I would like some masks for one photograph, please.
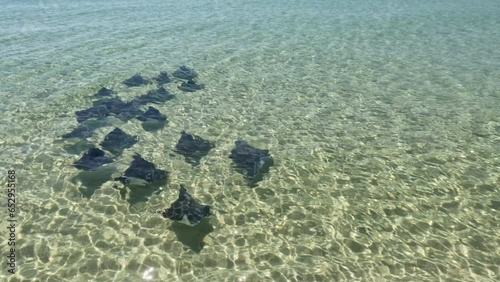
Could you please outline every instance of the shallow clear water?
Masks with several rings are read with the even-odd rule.
[[[0,83],[1,111],[0,167],[6,176],[8,169],[15,169],[18,180],[17,274],[7,276],[5,264],[0,275],[11,281],[210,281],[494,281],[500,279],[500,33],[499,1],[262,1],[105,1],[0,1]],[[92,106],[92,95],[103,85],[114,89],[126,101],[150,91],[154,86],[129,88],[119,83],[136,72],[150,78],[165,70],[171,73],[182,63],[194,67],[207,89],[192,93],[180,92],[174,83],[165,87],[178,97],[156,107],[170,118],[167,127],[156,133],[145,132],[137,119],[126,122],[111,118],[89,141],[97,145],[115,125],[141,140],[109,166],[115,178],[128,167],[135,152],[172,174],[164,192],[132,207],[122,198],[108,174],[84,175],[70,165],[81,156],[66,150],[75,141],[61,141],[61,136],[77,126],[74,112]],[[242,176],[233,169],[228,156],[238,137],[257,147],[269,149],[276,164],[256,189],[248,188]],[[177,226],[154,213],[175,201],[181,183],[202,203],[211,205],[215,215],[195,230]],[[216,147],[194,168],[172,151],[183,129],[215,142]],[[186,247],[178,236],[205,243],[202,250]],[[91,187],[98,188],[90,199],[82,196],[81,190]],[[2,251],[7,249],[7,234],[2,236]]]

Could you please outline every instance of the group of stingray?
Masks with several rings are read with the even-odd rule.
[[[147,131],[156,131],[164,127],[167,122],[167,116],[163,114],[157,109],[151,106],[145,111],[141,109],[149,104],[158,104],[174,99],[175,95],[168,92],[162,85],[176,81],[170,78],[167,72],[162,72],[151,80],[143,78],[140,74],[136,74],[122,82],[129,87],[135,87],[156,82],[158,86],[157,90],[152,90],[130,101],[125,102],[113,96],[116,92],[103,86],[93,97],[100,99],[94,101],[92,107],[76,112],[76,118],[79,126],[69,133],[62,136],[64,138],[76,138],[85,139],[93,135],[96,126],[91,126],[90,120],[101,120],[109,116],[114,116],[125,122],[134,118],[142,122],[143,128]],[[130,135],[117,127],[104,137],[103,141],[99,144],[102,150],[93,145],[72,165],[78,169],[91,172],[104,165],[114,162],[114,158],[120,156],[124,150],[130,148],[139,141],[138,137]],[[238,139],[229,156],[232,160],[236,170],[246,178],[250,187],[255,187],[274,163],[268,150],[255,148],[242,139]],[[114,179],[126,185],[137,195],[145,192],[144,186],[168,182],[169,172],[158,168],[152,163],[144,159],[141,155],[136,153],[130,165],[121,176]],[[163,217],[190,225],[196,225],[202,219],[211,215],[210,206],[199,204],[187,191],[181,184],[178,198],[169,208],[162,212]],[[199,136],[182,131],[174,150],[178,154],[184,156],[185,161],[194,166],[199,165],[201,160],[215,147],[214,143]],[[189,67],[181,66],[171,75],[182,83],[177,88],[188,93],[203,89],[205,85],[196,83],[197,73]],[[107,156],[105,150],[109,152],[113,156]]]

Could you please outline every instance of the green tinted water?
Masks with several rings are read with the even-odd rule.
[[[87,1],[80,3],[41,0],[2,4],[0,51],[1,169],[16,169],[18,191],[17,275],[7,276],[5,264],[0,275],[11,281],[433,281],[494,281],[500,277],[500,83],[499,4],[494,1],[419,1],[405,4],[398,1],[273,1],[158,1]],[[81,156],[67,151],[60,137],[77,126],[74,112],[92,106],[92,95],[103,85],[114,89],[124,101],[143,94],[155,87],[128,88],[119,83],[137,72],[151,78],[163,70],[171,73],[182,63],[194,67],[207,89],[193,93],[178,92],[175,84],[165,85],[178,98],[156,107],[169,118],[169,124],[158,133],[146,133],[137,119],[125,122],[113,118],[89,140],[96,145],[116,126],[141,139],[112,165],[116,177],[127,168],[136,152],[172,174],[162,194],[154,195],[148,202],[130,208],[107,175],[95,176],[95,182],[82,183],[80,172],[70,165]],[[248,189],[242,176],[233,170],[228,155],[239,136],[257,147],[269,149],[276,164],[256,189]],[[181,183],[202,203],[212,205],[215,215],[194,235],[153,213],[175,201]],[[171,152],[183,129],[215,142],[216,146],[196,169]],[[202,237],[205,245],[198,253],[183,245],[177,234]],[[100,184],[91,199],[83,198],[79,189]],[[6,250],[7,235],[2,237],[2,250]]]

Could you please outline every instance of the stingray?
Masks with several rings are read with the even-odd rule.
[[[186,92],[194,92],[198,90],[204,89],[204,84],[197,84],[194,80],[190,79],[186,82],[182,82],[182,84],[177,88],[179,89]]]
[[[93,95],[95,97],[106,97],[116,93],[113,90],[109,89],[105,88],[107,87],[102,87],[98,92]]]
[[[123,152],[123,150],[127,149],[131,147],[138,142],[138,137],[129,135],[120,129],[116,127],[116,128],[105,136],[104,140],[100,144],[102,148],[114,154],[119,155]]]
[[[246,141],[242,140],[237,140],[233,149],[229,157],[232,159],[234,164],[239,172],[243,174],[246,178],[250,187],[255,187],[259,181],[263,179],[264,174],[268,173],[271,166],[275,164],[268,150],[259,149],[249,145]]]
[[[157,89],[148,91],[148,93],[144,95],[142,95],[134,99],[133,102],[137,104],[144,105],[148,103],[153,103],[157,104],[165,102],[175,98],[175,95],[174,95],[170,93],[162,86]]]
[[[134,74],[133,76],[123,81],[122,83],[129,87],[141,86],[142,85],[151,83],[150,81],[145,79],[139,74]]]
[[[124,121],[126,121],[139,115],[143,113],[138,107],[139,106],[134,101],[124,102],[118,98],[112,98],[108,99],[105,99],[94,101],[93,104],[94,107],[105,107],[109,114],[113,114],[118,118]]]
[[[188,67],[183,65],[184,66],[180,66],[172,75],[180,79],[184,79],[189,80],[194,78],[198,76],[198,74],[192,69]]]
[[[159,130],[163,128],[167,122],[167,118],[164,114],[160,113],[157,109],[150,106],[146,112],[141,115],[135,118],[143,122],[142,123],[141,125],[144,130],[149,132],[153,132]]]
[[[62,138],[66,139],[67,138],[78,138],[85,139],[92,136],[94,132],[94,129],[89,127],[90,126],[83,125],[79,125],[79,126],[75,128],[69,133],[62,135]]]
[[[91,118],[101,118],[106,117],[112,114],[125,121],[126,121],[142,113],[138,106],[132,102],[124,102],[117,98],[110,98],[108,99],[104,99],[98,100],[93,102],[93,106],[87,109],[76,112],[77,120],[80,123],[85,121]]]
[[[133,181],[137,181],[136,183],[140,185],[144,185],[158,181],[168,180],[169,173],[166,171],[157,168],[153,163],[149,162],[142,158],[139,154],[135,154],[132,162],[128,169],[124,172],[124,176],[116,178],[115,180],[118,180],[125,184],[129,184]]]
[[[158,77],[152,78],[160,85],[162,85],[168,83],[172,81],[168,75],[168,73],[163,71],[157,76]]]
[[[93,106],[87,109],[82,110],[75,112],[77,121],[80,123],[85,121],[91,118],[101,118],[106,117],[110,115],[110,112],[106,106],[102,105],[93,105]]]
[[[202,205],[197,202],[187,191],[183,184],[181,185],[178,198],[175,202],[172,203],[170,208],[162,212],[162,216],[169,219],[188,225],[193,226],[199,223],[202,219],[211,216],[210,206],[206,205]]]
[[[163,114],[159,112],[159,110],[153,107],[149,106],[147,111],[141,115],[136,117],[136,119],[137,119],[144,122],[145,121],[149,120],[147,119],[152,119],[160,121],[166,121],[167,119],[167,117]]]
[[[93,147],[86,152],[84,154],[80,159],[73,163],[73,166],[79,169],[87,171],[92,171],[105,164],[113,162],[113,159],[105,156],[105,152],[97,148]]]
[[[188,134],[184,131],[182,131],[181,136],[174,150],[175,152],[184,156],[186,161],[194,166],[199,164],[202,157],[206,156],[211,149],[215,147],[213,143],[198,136]]]
[[[104,119],[98,120],[100,119],[95,119],[97,120],[92,120],[81,123],[69,133],[64,134],[61,136],[63,139],[76,138],[83,139],[80,141],[85,141],[87,137],[92,137],[96,129],[105,126],[109,126],[110,124],[108,120]],[[87,150],[88,148],[84,149]]]
[[[111,113],[117,115],[123,113],[124,111],[128,111],[133,110],[137,111],[137,107],[134,103],[130,102],[125,102],[121,100],[118,98],[110,98],[108,99],[104,99],[98,100],[93,102],[93,106],[104,106]]]

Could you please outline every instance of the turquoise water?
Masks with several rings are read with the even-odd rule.
[[[500,3],[496,1],[210,1],[49,1],[0,1],[0,82],[1,112],[0,167],[6,176],[8,169],[15,169],[18,181],[17,275],[7,275],[5,264],[0,275],[10,281],[460,281],[494,281],[500,278]],[[169,184],[149,201],[130,207],[117,190],[109,174],[95,175],[95,183],[82,181],[81,172],[70,165],[81,156],[68,150],[76,141],[62,141],[60,136],[77,127],[75,112],[92,106],[92,95],[103,86],[115,89],[122,100],[130,100],[156,87],[152,85],[130,89],[120,82],[138,72],[151,79],[161,71],[173,72],[180,64],[194,67],[206,89],[192,93],[180,92],[175,83],[164,86],[178,98],[155,106],[170,119],[166,128],[154,133],[145,132],[137,119],[126,122],[112,118],[88,140],[96,145],[116,126],[141,139],[111,165],[115,177],[127,169],[135,152],[171,173]],[[215,215],[198,230],[205,246],[196,252],[177,236],[195,235],[154,213],[175,201],[181,183],[202,203],[211,205]],[[256,147],[269,149],[276,163],[257,188],[249,189],[242,176],[231,167],[229,155],[236,139],[241,137]],[[216,147],[194,168],[172,151],[183,129],[216,143]],[[90,199],[82,196],[81,189],[97,189]],[[7,234],[2,236],[2,250],[7,250]]]

